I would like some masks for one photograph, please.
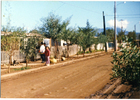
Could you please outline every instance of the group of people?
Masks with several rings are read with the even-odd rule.
[[[46,65],[49,66],[50,64],[50,52],[49,47],[44,44],[46,43],[41,42],[40,50],[39,51],[41,56],[42,62],[42,63],[46,62]]]

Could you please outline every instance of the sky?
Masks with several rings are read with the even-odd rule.
[[[104,10],[105,19],[105,23],[106,27],[110,27],[114,29],[114,1],[62,1],[64,0],[58,1],[59,0],[51,1],[44,0],[24,1],[25,0],[19,1],[10,1],[2,0],[1,5],[1,18],[2,20],[1,25],[7,25],[7,23],[10,19],[11,26],[18,27],[24,27],[24,29],[28,30],[28,32],[33,29],[40,27],[43,23],[41,21],[42,18],[45,18],[49,16],[50,12],[51,12],[61,17],[63,21],[70,17],[71,17],[69,26],[68,27],[76,28],[77,27],[86,27],[86,23],[88,19],[91,26],[98,29],[103,27],[103,12]],[[140,1],[125,1],[127,2],[121,1],[116,1],[116,17],[117,27],[119,28],[123,27],[123,30],[130,31],[134,31],[134,25],[136,25],[136,32],[140,34]]]

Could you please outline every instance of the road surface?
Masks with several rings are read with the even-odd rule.
[[[1,97],[4,98],[68,98],[72,99],[72,98],[76,99],[88,97],[91,93],[92,94],[101,89],[110,81],[110,75],[112,66],[111,62],[113,58],[112,58],[110,54],[102,56],[95,58],[89,59],[82,61],[63,66],[58,67],[50,69],[45,69],[45,70],[33,73],[32,73],[18,77],[15,79],[13,79],[5,81],[1,81]]]

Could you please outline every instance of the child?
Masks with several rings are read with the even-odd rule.
[[[48,46],[46,46],[45,51],[46,64],[48,67],[50,64],[50,51]]]

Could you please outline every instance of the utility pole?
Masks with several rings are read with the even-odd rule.
[[[116,51],[116,1],[114,1],[114,51]]]
[[[135,23],[134,28],[135,34],[136,32],[136,25]]]
[[[121,18],[121,33],[123,30],[122,20],[123,21]]]
[[[104,33],[105,37],[106,36],[106,32],[105,25],[105,21],[104,10],[103,13],[103,21]],[[107,52],[107,45],[105,41],[105,52]]]
[[[138,22],[134,25],[134,30],[136,33],[136,26],[139,22],[140,25],[140,21]]]

